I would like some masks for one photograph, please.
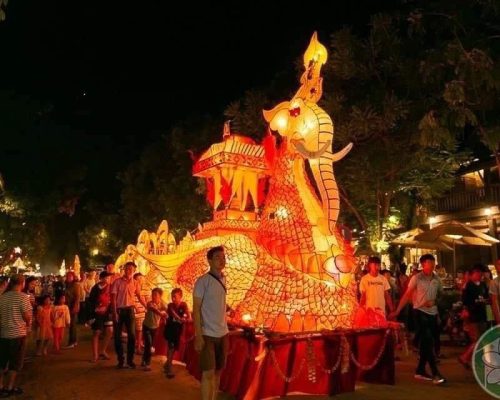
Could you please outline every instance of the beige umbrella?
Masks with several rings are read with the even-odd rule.
[[[453,251],[453,247],[448,244],[441,241],[431,242],[417,240],[416,237],[417,236],[425,232],[425,231],[419,228],[416,228],[409,231],[402,233],[392,240],[390,244],[396,245],[400,245],[406,247],[429,249],[439,250],[446,251]]]
[[[417,235],[414,239],[421,241],[435,243],[442,242],[454,245],[453,246],[453,270],[455,276],[456,274],[456,245],[486,246],[490,246],[496,243],[500,243],[500,241],[493,237],[483,233],[457,221],[451,221],[446,223],[436,226],[430,230]]]

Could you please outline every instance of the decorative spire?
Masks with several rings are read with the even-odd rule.
[[[317,38],[317,32],[314,32],[309,45],[304,54],[304,66],[305,70],[300,79],[301,86],[293,98],[299,98],[305,101],[309,101],[315,103],[322,97],[322,78],[320,74],[322,66],[326,63],[328,56],[325,46],[320,43]]]

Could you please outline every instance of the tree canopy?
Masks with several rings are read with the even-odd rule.
[[[455,171],[463,160],[471,155],[493,155],[500,167],[500,3],[495,0],[402,1],[391,10],[374,16],[365,30],[346,28],[331,32],[328,61],[324,69],[324,93],[320,104],[333,118],[335,125],[335,147],[340,148],[353,141],[354,149],[335,169],[343,204],[340,222],[359,230],[374,250],[386,252],[392,229],[413,227],[428,215],[434,200],[451,187]],[[134,242],[141,229],[155,230],[162,219],[166,219],[178,238],[210,217],[210,210],[205,201],[203,183],[190,175],[193,159],[214,142],[220,141],[223,119],[231,119],[233,131],[259,139],[267,132],[262,111],[291,96],[301,71],[299,56],[296,71],[282,71],[266,86],[249,88],[240,98],[230,102],[221,115],[184,118],[169,128],[164,127],[141,137],[142,142],[124,142],[120,149],[102,135],[85,136],[83,149],[73,148],[72,143],[82,132],[54,122],[54,111],[51,105],[8,92],[0,92],[0,99],[4,156],[0,170],[5,180],[0,179],[0,252],[18,245],[24,246],[33,258],[48,258],[53,262],[65,256],[69,262],[79,252],[83,263],[97,264],[116,257],[126,243]],[[34,172],[24,165],[12,165],[10,150],[28,139],[32,148],[30,154],[40,167]],[[99,151],[110,156],[91,166],[82,155]],[[107,163],[114,163],[121,172],[116,177],[108,172]],[[14,167],[19,178],[15,183],[10,180]],[[47,131],[57,140],[48,143],[45,139]],[[7,2],[0,0],[0,18]],[[105,186],[95,186],[97,181],[108,182]]]

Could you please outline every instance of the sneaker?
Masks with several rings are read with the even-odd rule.
[[[435,384],[438,385],[446,383],[446,379],[440,375],[435,375],[432,380],[434,385]]]
[[[128,365],[129,368],[134,369],[136,368],[136,364],[133,362],[129,362]]]
[[[116,367],[116,369],[124,369],[126,368],[123,362],[119,362]]]
[[[424,372],[425,373],[416,373],[414,376],[415,379],[420,380],[427,381],[431,381],[434,379],[431,376]]]
[[[72,349],[76,347],[77,345],[77,343],[71,343],[73,344],[69,344],[68,346],[63,347],[63,349]]]
[[[143,370],[146,371],[150,371],[152,370],[150,365],[144,365]]]

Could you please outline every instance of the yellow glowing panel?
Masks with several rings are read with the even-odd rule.
[[[207,198],[214,209],[213,220],[199,226],[195,235],[187,234],[178,244],[173,242],[165,220],[156,233],[142,231],[135,246],[130,245],[116,263],[134,260],[145,274],[149,286],[160,286],[168,290],[177,287],[182,288],[189,303],[195,280],[207,270],[206,252],[213,246],[224,246],[227,259],[225,274],[227,279],[228,303],[237,311],[233,323],[254,326],[265,326],[277,332],[298,332],[351,327],[356,306],[356,289],[353,277],[354,261],[352,249],[339,232],[336,225],[339,211],[339,197],[333,166],[351,150],[350,144],[338,153],[333,153],[334,127],[330,116],[316,104],[322,93],[321,67],[327,62],[327,51],[314,34],[304,56],[304,71],[300,80],[300,87],[293,98],[264,113],[271,132],[261,145],[239,135],[232,134],[229,125],[225,125],[222,142],[213,144],[194,165],[193,173],[207,181]],[[277,146],[272,134],[282,136],[281,145]],[[308,163],[312,176],[306,171]]]

